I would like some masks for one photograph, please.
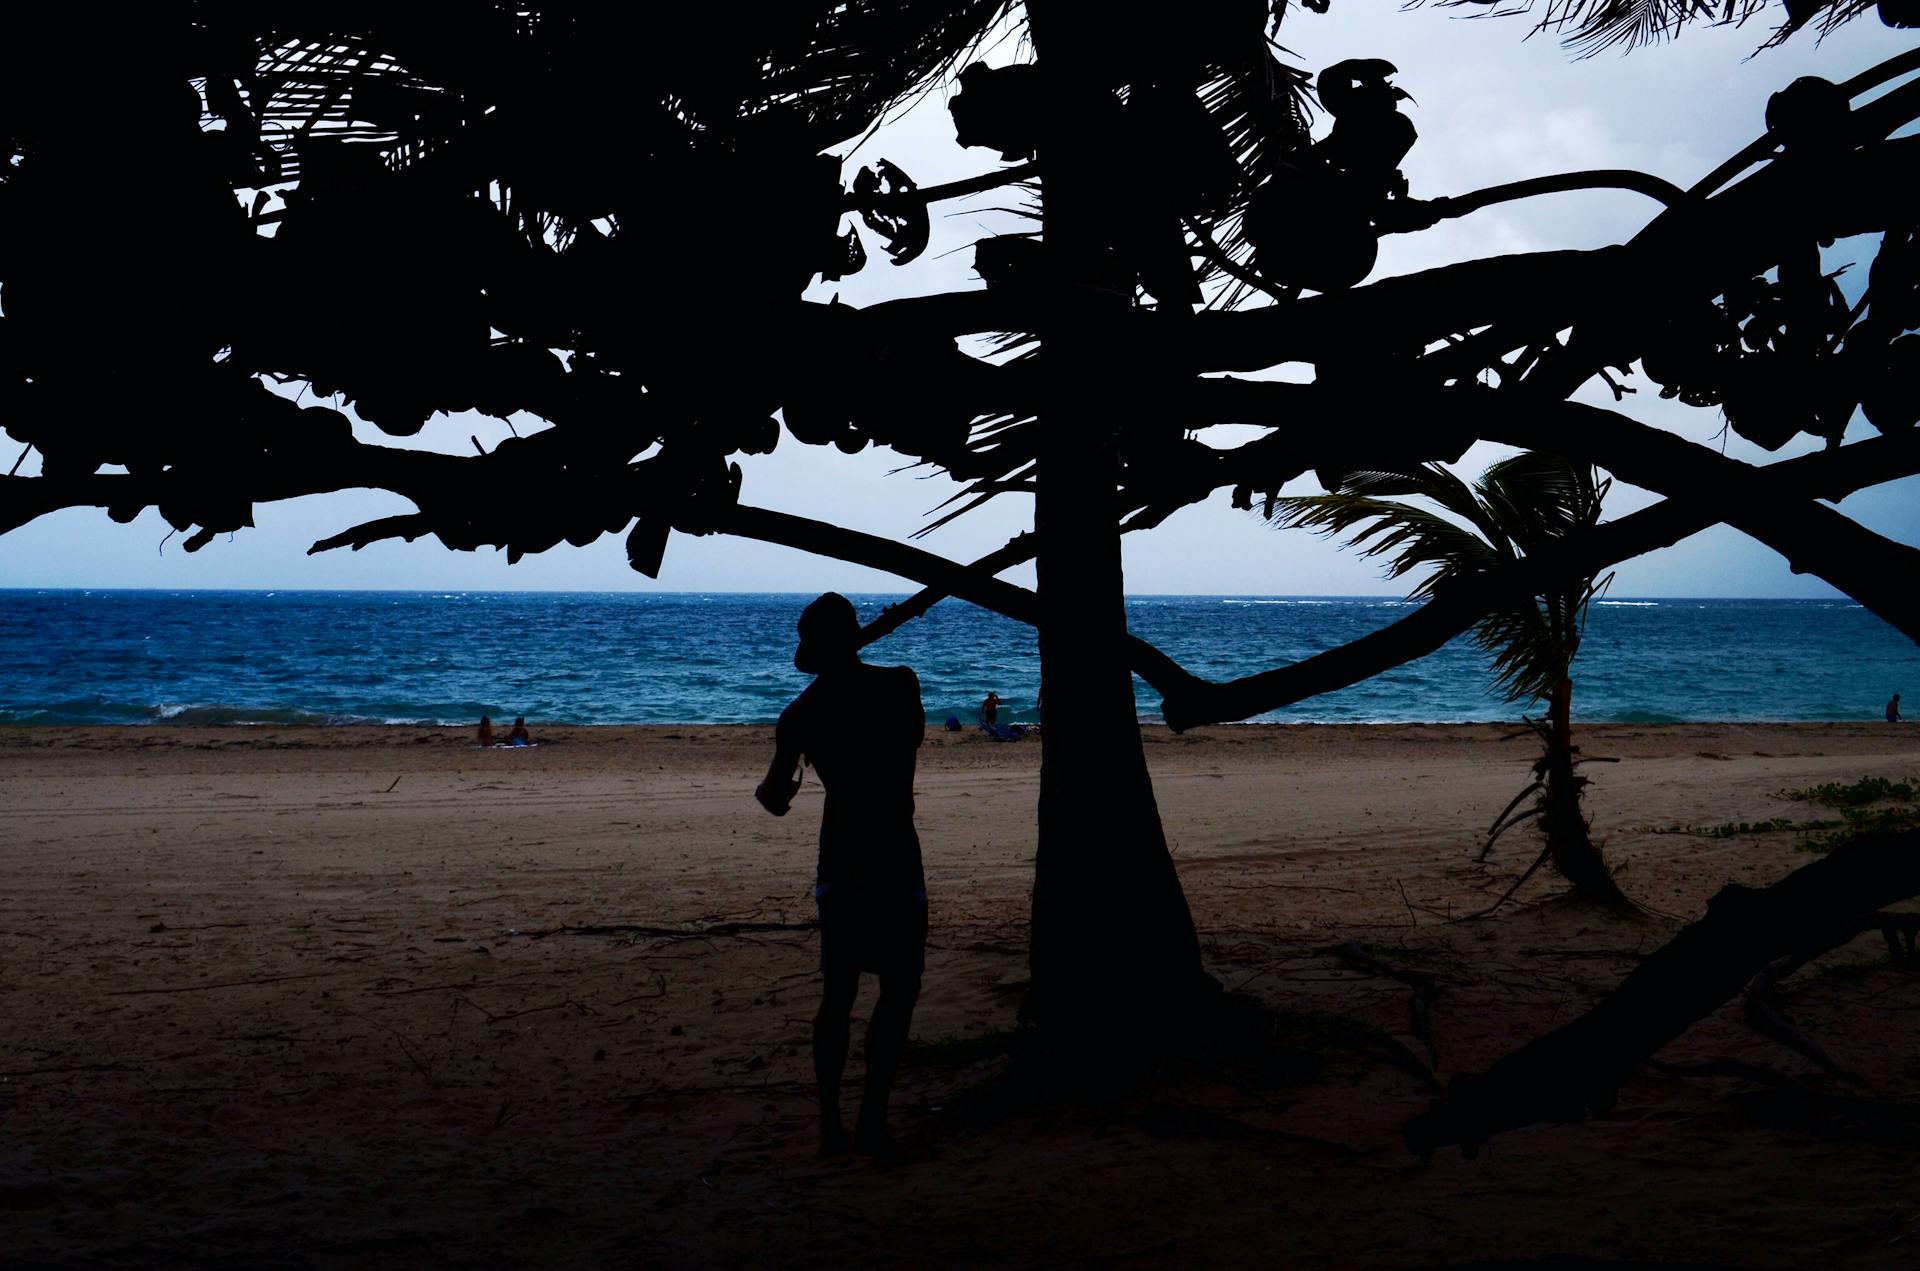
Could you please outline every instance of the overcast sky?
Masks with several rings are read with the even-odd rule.
[[[1384,57],[1397,65],[1420,136],[1404,167],[1415,196],[1453,195],[1524,177],[1587,167],[1634,167],[1686,186],[1759,133],[1767,95],[1801,74],[1843,79],[1914,44],[1914,33],[1888,30],[1870,14],[1817,47],[1809,34],[1749,60],[1766,31],[1696,28],[1671,45],[1575,62],[1549,37],[1526,38],[1526,20],[1463,20],[1436,8],[1403,12],[1381,0],[1348,0],[1323,17],[1292,7],[1281,40],[1310,71],[1349,57]],[[742,591],[899,591],[911,586],[885,575],[746,540],[673,536],[658,583],[629,571],[617,534],[580,550],[563,545],[508,568],[503,552],[455,553],[427,540],[305,557],[312,540],[369,518],[412,510],[398,496],[362,491],[257,506],[255,527],[187,556],[153,510],[121,527],[93,508],[56,513],[0,539],[0,587],[323,588]],[[1125,542],[1130,593],[1390,594],[1405,587],[1381,581],[1376,567],[1303,532],[1277,533],[1228,506],[1224,492]],[[784,437],[774,455],[746,458],[745,500],[898,538],[913,533],[956,487],[920,472],[891,473],[905,461],[887,449],[851,456]],[[1624,193],[1580,193],[1498,206],[1419,234],[1387,237],[1374,278],[1513,251],[1600,246],[1626,239],[1657,210],[1647,199]],[[1619,568],[1614,595],[1830,596],[1824,583],[1792,575],[1778,556],[1723,526]],[[970,243],[1008,223],[991,210],[1003,197],[993,194],[937,209],[932,244],[923,258],[896,270],[872,239],[864,273],[808,294],[858,305],[896,296],[975,287]],[[845,172],[884,154],[926,185],[996,167],[995,153],[955,146],[943,95],[937,92],[860,147]],[[1028,525],[1030,501],[1009,495],[932,534],[923,545],[958,559],[982,555]],[[1908,543],[1920,543],[1919,478],[1854,495],[1843,509],[1872,528]],[[1623,408],[1639,418],[1703,442],[1721,431],[1720,413],[1661,402],[1646,384]],[[472,434],[490,446],[508,433],[505,422],[470,415],[436,418],[413,444],[465,454]],[[1642,492],[1618,485],[1608,507],[1615,516],[1652,501]],[[1751,461],[1770,457],[1734,437],[1726,452]],[[1476,447],[1461,466],[1471,476],[1497,451]],[[1834,259],[1871,254],[1872,242],[1842,242]],[[19,445],[0,433],[8,466]],[[393,443],[364,426],[361,439]],[[1815,448],[1803,439],[1782,454]],[[1005,575],[1030,584],[1030,570]]]

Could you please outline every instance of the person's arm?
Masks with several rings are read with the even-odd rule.
[[[801,784],[797,773],[802,753],[796,739],[790,707],[780,718],[776,726],[775,752],[766,776],[754,792],[756,798],[769,813],[776,816],[785,816]]]

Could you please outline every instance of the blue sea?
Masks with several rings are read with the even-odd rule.
[[[471,724],[481,717],[578,724],[770,722],[807,681],[791,664],[794,621],[810,595],[724,594],[0,590],[0,723],[17,725],[315,723]],[[1606,599],[1595,604],[1574,674],[1576,716],[1590,722],[1878,720],[1890,694],[1904,690],[1920,715],[1920,648],[1848,600]],[[1229,679],[1326,650],[1405,616],[1407,602],[1385,598],[1142,596],[1128,601],[1131,629],[1207,679]],[[1038,683],[1037,643],[1031,628],[951,600],[869,649],[868,660],[916,667],[930,720],[971,720],[987,689],[1003,697],[1002,720],[1032,720]],[[1463,640],[1376,679],[1260,718],[1296,722],[1430,722],[1516,720],[1525,708],[1494,693],[1485,655]],[[854,595],[864,621],[898,597]],[[1156,718],[1158,695],[1138,683],[1141,717]]]

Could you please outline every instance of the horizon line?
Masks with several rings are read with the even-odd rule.
[[[608,596],[816,596],[824,593],[810,589],[795,590],[694,588],[690,589],[582,589],[553,588],[501,589],[438,587],[403,588],[266,586],[244,587],[176,587],[89,585],[58,586],[0,586],[0,593],[53,593],[244,594],[256,595],[301,594],[361,595]],[[1410,604],[1424,604],[1426,600],[1396,592],[1362,593],[1290,592],[1135,592],[1123,592],[1124,599],[1203,598],[1250,599],[1398,600]],[[1594,598],[1595,605],[1619,600],[1728,601],[1793,601],[1811,603],[1860,602],[1845,593],[1827,596],[1636,594]],[[924,589],[893,591],[849,591],[840,593],[855,597],[912,597]],[[963,599],[949,594],[945,599]]]

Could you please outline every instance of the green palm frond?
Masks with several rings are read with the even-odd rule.
[[[1577,656],[1590,603],[1609,587],[1613,574],[1597,580],[1584,580],[1586,585],[1537,596],[1531,605],[1513,607],[1488,616],[1475,628],[1474,641],[1491,655],[1496,684],[1510,701],[1540,700],[1550,694]]]
[[[1596,523],[1608,482],[1598,482],[1592,466],[1569,463],[1564,457],[1543,452],[1527,451],[1489,466],[1472,490],[1490,525],[1522,554],[1533,552],[1580,527]]]
[[[1447,518],[1414,505],[1344,493],[1319,496],[1297,496],[1276,500],[1271,523],[1277,528],[1305,528],[1333,537],[1342,537],[1366,557],[1388,557],[1387,578],[1398,578],[1425,567],[1434,572],[1414,590],[1416,597],[1428,594],[1441,579],[1493,567],[1499,555],[1487,541]]]
[[[1465,522],[1481,536],[1480,549],[1487,553],[1487,563],[1511,554],[1509,543],[1497,521],[1489,517],[1489,510],[1474,490],[1443,466],[1433,462],[1402,470],[1356,469],[1333,476],[1332,493],[1337,496],[1373,499],[1416,497],[1426,499],[1448,514]],[[1406,504],[1391,504],[1396,508],[1406,508]],[[1441,519],[1439,525],[1451,524]]]
[[[1343,541],[1367,557],[1386,557],[1389,579],[1424,569],[1432,571],[1413,591],[1414,598],[1429,596],[1448,579],[1499,569],[1598,523],[1607,486],[1590,466],[1544,452],[1524,452],[1492,464],[1471,487],[1437,463],[1401,471],[1368,468],[1338,475],[1329,494],[1276,499],[1268,519],[1277,528],[1305,528]],[[1576,655],[1589,605],[1611,579],[1569,578],[1539,594],[1490,612],[1475,628],[1473,638],[1491,657],[1495,682],[1510,701],[1537,700],[1555,690]]]

